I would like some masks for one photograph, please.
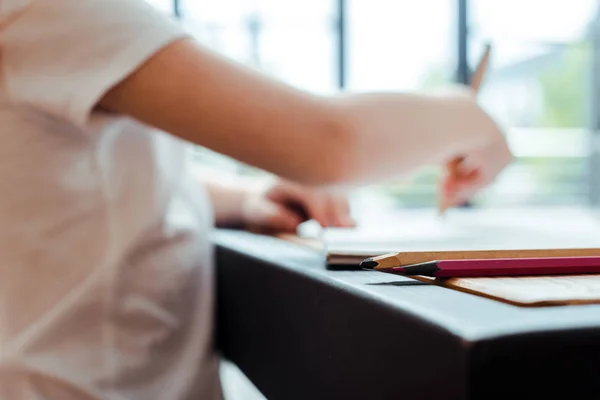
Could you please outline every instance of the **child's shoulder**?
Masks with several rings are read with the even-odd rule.
[[[182,27],[144,0],[0,0],[0,75],[4,99],[16,104],[25,104],[68,121],[80,127],[86,125],[91,112],[103,95],[119,82],[124,79],[154,54],[173,41],[188,35]]]

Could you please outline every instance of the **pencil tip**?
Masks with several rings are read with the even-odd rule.
[[[360,267],[363,268],[373,269],[374,268],[378,266],[379,264],[378,262],[373,260],[373,258],[367,258],[360,263]]]

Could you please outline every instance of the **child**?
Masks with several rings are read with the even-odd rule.
[[[0,185],[0,399],[220,399],[216,356],[212,347],[213,263],[210,236],[214,215],[204,189],[185,169],[185,150],[194,142],[319,192],[324,188],[360,185],[408,174],[425,164],[443,164],[457,157],[466,158],[460,175],[445,181],[447,199],[457,204],[491,182],[511,158],[503,134],[466,91],[434,94],[371,94],[319,97],[279,84],[204,50],[173,23],[141,0],[1,0],[0,5]],[[216,200],[216,215],[226,200]]]

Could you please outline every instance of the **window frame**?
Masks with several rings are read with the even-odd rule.
[[[591,207],[600,208],[600,7],[596,14],[592,38],[592,43],[591,88],[591,118],[589,134],[590,154],[588,161],[588,175],[587,179],[588,191],[588,200]]]

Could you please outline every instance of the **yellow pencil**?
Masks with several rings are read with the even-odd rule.
[[[470,85],[476,95],[478,94],[488,67],[491,48],[491,44],[486,44],[484,52],[478,65],[471,77]],[[447,172],[452,177],[457,177],[459,174],[458,168],[463,160],[460,156],[451,161],[447,166]],[[442,194],[438,194],[438,211],[441,216],[452,205],[447,204],[446,200]]]

